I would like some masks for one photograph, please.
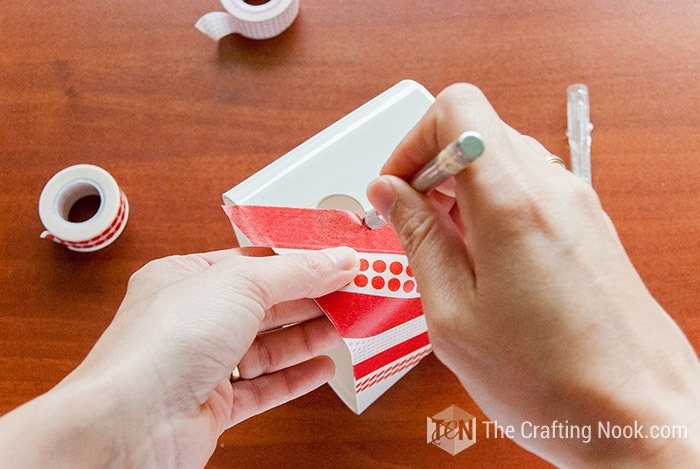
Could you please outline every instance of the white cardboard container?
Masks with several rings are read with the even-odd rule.
[[[364,194],[368,183],[379,175],[380,169],[400,141],[425,113],[435,99],[422,85],[411,80],[403,80],[325,129],[223,194],[225,205],[258,205],[307,208],[316,206],[327,196],[339,194],[350,196],[361,204],[365,211],[372,207]],[[336,373],[329,384],[350,409],[359,414],[405,374],[409,369],[382,381],[368,391],[356,394],[350,355],[346,346],[341,346],[329,353],[336,365]],[[234,223],[234,228],[239,244],[243,246],[251,244]]]

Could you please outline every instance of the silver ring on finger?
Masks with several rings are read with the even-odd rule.
[[[566,166],[564,161],[559,157],[551,153],[545,156],[547,162],[560,165],[562,168],[566,169]]]

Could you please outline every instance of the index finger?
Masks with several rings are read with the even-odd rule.
[[[324,312],[313,299],[303,298],[301,299],[288,301],[277,304],[268,309],[260,325],[260,332],[265,332],[312,319],[323,316]]]
[[[482,92],[473,85],[463,84],[454,84],[442,91],[437,97],[435,102],[415,127],[402,140],[382,168],[381,174],[390,174],[408,180],[430,161],[445,147],[466,130],[473,130],[479,132],[487,143],[487,153],[512,154],[503,147],[509,144],[509,128],[503,123]]]

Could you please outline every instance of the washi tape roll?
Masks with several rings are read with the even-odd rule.
[[[217,41],[227,35],[236,33],[248,38],[257,39],[267,39],[278,35],[290,27],[298,15],[299,7],[299,0],[270,0],[262,4],[254,5],[247,3],[243,0],[222,0],[221,2],[226,12],[211,12],[201,17],[194,26],[213,40]]]
[[[39,202],[39,215],[46,230],[41,234],[41,238],[48,239],[65,246],[70,250],[84,252],[96,251],[107,246],[117,239],[125,227],[128,218],[129,208],[127,198],[114,179],[107,171],[97,166],[86,164],[80,164],[60,170],[48,181],[41,194]],[[99,209],[90,219],[80,222],[69,222],[69,212],[76,202],[88,196],[97,196],[100,200]]]

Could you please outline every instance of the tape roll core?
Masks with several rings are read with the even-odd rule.
[[[84,198],[91,196],[97,196],[100,201],[97,211],[85,221],[87,221],[99,215],[103,208],[104,195],[101,189],[94,181],[86,180],[77,180],[67,184],[59,193],[56,199],[56,204],[55,208],[59,216],[67,222],[75,223],[70,218],[70,212],[77,202]]]
[[[129,211],[128,201],[112,176],[102,168],[93,165],[81,164],[62,169],[52,177],[42,191],[39,202],[39,215],[46,230],[40,236],[63,245],[73,251],[89,252],[104,248],[113,242],[121,233],[125,227]],[[89,219],[76,223],[69,220],[70,209],[80,200],[89,196],[98,196],[100,201],[97,211]]]

